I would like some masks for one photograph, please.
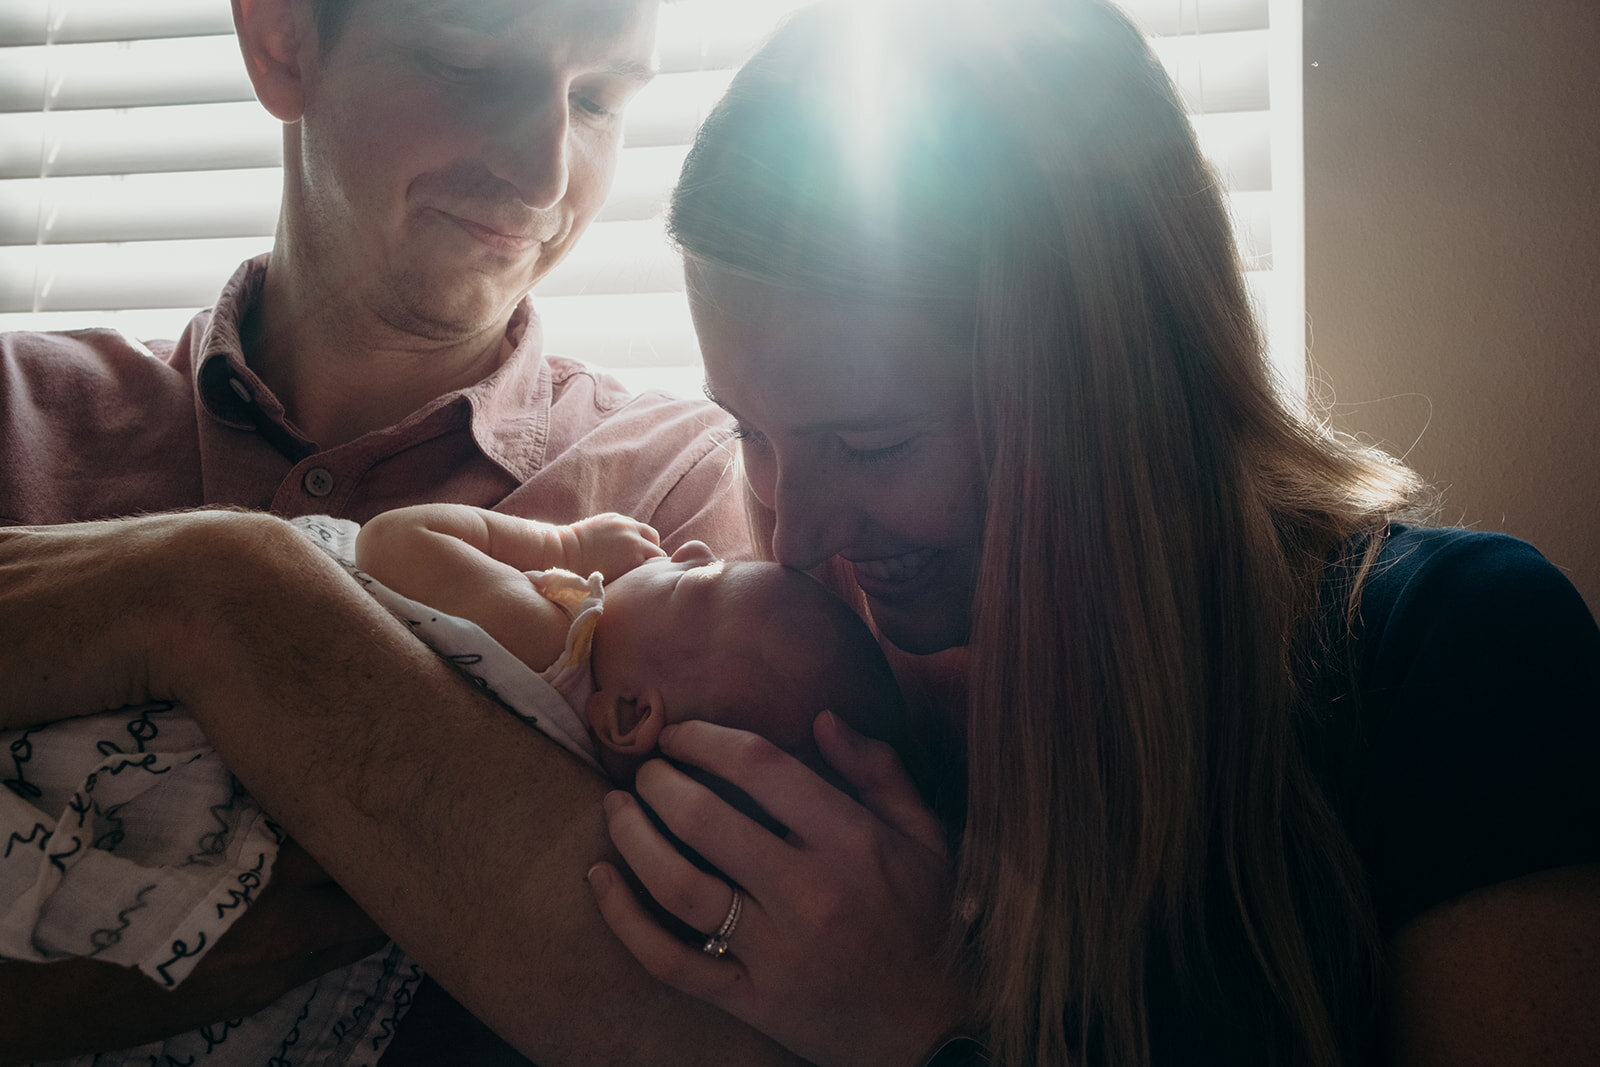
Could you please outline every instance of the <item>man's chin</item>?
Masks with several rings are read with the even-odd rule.
[[[488,290],[481,287],[469,291],[458,284],[452,292],[442,286],[428,291],[411,294],[411,298],[399,300],[389,323],[396,329],[413,336],[441,343],[461,342],[491,332],[503,331],[525,291]]]

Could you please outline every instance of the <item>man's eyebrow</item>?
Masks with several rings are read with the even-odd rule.
[[[404,5],[417,17],[470,30],[487,33],[505,30],[514,17],[514,9],[501,5],[487,5],[469,0],[405,0]]]
[[[628,80],[636,81],[640,83],[647,83],[654,79],[658,72],[654,65],[631,60],[617,62],[610,65],[605,69],[605,73]]]
[[[518,16],[517,7],[501,4],[487,4],[479,0],[401,0],[418,17],[470,32],[488,35],[500,35],[505,33]],[[605,74],[644,84],[654,79],[659,72],[652,62],[643,62],[637,59],[620,59],[601,68]]]

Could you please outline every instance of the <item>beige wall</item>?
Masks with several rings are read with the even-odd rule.
[[[1510,533],[1534,542],[1570,578],[1600,615],[1600,4],[1593,0],[1460,0],[1305,0],[1305,48],[1307,307],[1313,367],[1331,385],[1339,427],[1382,442],[1446,490],[1441,520]]]

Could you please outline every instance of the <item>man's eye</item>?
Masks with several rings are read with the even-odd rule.
[[[571,98],[572,107],[592,121],[601,124],[609,124],[619,116],[620,108],[612,105],[606,101],[594,95],[585,93],[572,93]]]
[[[440,79],[455,84],[465,84],[480,78],[484,75],[486,67],[471,65],[465,65],[423,51],[418,58],[419,64],[431,74]]]

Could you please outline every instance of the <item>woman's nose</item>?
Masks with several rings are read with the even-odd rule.
[[[777,479],[773,499],[775,522],[772,537],[772,551],[777,561],[793,568],[808,571],[828,560],[848,546],[855,527],[849,502],[842,498],[836,487],[829,487],[801,472],[782,472]]]

